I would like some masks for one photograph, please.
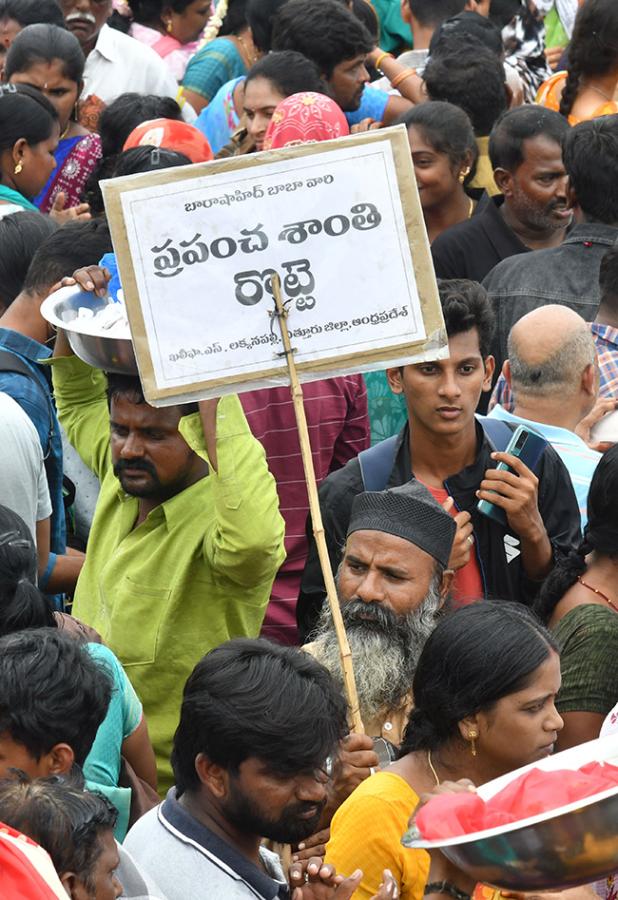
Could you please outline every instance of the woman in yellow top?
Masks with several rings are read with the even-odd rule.
[[[557,646],[551,635],[525,607],[510,603],[485,601],[462,608],[441,620],[429,638],[421,654],[413,682],[414,705],[397,762],[364,781],[339,808],[333,819],[325,860],[345,875],[362,868],[364,874],[353,900],[369,900],[376,891],[388,866],[398,884],[401,900],[419,900],[425,895],[465,898],[475,885],[438,853],[431,859],[425,851],[405,849],[400,842],[420,795],[433,789],[441,782],[469,778],[476,786],[551,754],[563,723],[554,704],[560,685],[560,665]]]
[[[554,75],[540,87],[537,97],[537,103],[559,112],[566,117],[571,125],[597,117],[618,113],[618,104],[613,100],[618,84],[618,3],[614,0],[587,0],[579,9],[575,22],[572,39],[568,48],[569,69]]]

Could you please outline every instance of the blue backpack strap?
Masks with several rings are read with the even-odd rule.
[[[477,419],[481,425],[489,442],[496,451],[505,451],[513,435],[513,431],[508,422],[500,419],[486,416],[477,416]]]
[[[359,453],[358,457],[364,489],[366,491],[381,491],[386,489],[395,461],[399,433]]]

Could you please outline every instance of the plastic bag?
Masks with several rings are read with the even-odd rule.
[[[424,840],[445,839],[498,827],[549,811],[618,786],[618,767],[593,761],[578,770],[544,771],[534,768],[515,779],[488,801],[483,800],[478,794],[468,793],[441,794],[431,798],[416,816],[416,824]]]

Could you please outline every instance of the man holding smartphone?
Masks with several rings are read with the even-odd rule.
[[[416,477],[455,519],[457,530],[449,565],[455,572],[453,598],[458,605],[489,597],[531,604],[540,583],[551,569],[556,556],[567,553],[580,538],[579,510],[568,472],[551,447],[546,448],[535,474],[515,456],[497,450],[474,415],[482,392],[490,390],[495,363],[489,352],[495,322],[485,290],[477,284],[463,279],[438,282],[449,344],[450,359],[409,365],[386,372],[392,390],[405,396],[409,421],[391,445],[384,441],[368,452],[381,454],[385,484],[371,486],[372,491],[403,484]],[[353,498],[364,489],[363,477],[368,466],[357,458],[327,478],[320,487],[320,500],[331,561],[335,570],[339,564]],[[315,548],[312,544],[303,576],[297,614],[302,635],[310,632],[325,595]],[[477,512],[477,501],[488,500],[505,512],[506,527]],[[499,462],[506,462],[512,471],[495,468]],[[507,429],[502,447],[506,447],[512,433]]]

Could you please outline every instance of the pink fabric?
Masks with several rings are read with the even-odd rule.
[[[276,149],[291,145],[329,140],[348,135],[349,127],[343,112],[337,104],[327,96],[311,92],[304,92],[289,96],[277,105],[265,135],[264,149]]]
[[[251,431],[264,447],[269,467],[276,481],[282,515],[285,521],[285,546],[287,557],[275,580],[262,631],[262,635],[286,644],[298,643],[295,611],[308,545],[305,528],[308,511],[308,500],[296,422],[289,386],[242,393],[240,397]],[[341,467],[369,445],[369,423],[365,382],[360,374],[305,383],[302,387],[316,477],[318,484],[332,471]]]
[[[576,770],[564,770],[544,771],[534,768],[515,779],[488,801],[484,801],[478,794],[465,792],[435,795],[421,809],[416,817],[416,825],[425,840],[447,839],[465,834],[470,834],[516,822],[589,797],[618,785],[618,768],[607,763],[592,762]]]
[[[130,29],[130,33],[132,37],[150,47],[164,60],[176,79],[179,83],[184,76],[188,61],[198,48],[198,40],[184,45],[171,35],[164,35],[155,29],[133,22]]]

